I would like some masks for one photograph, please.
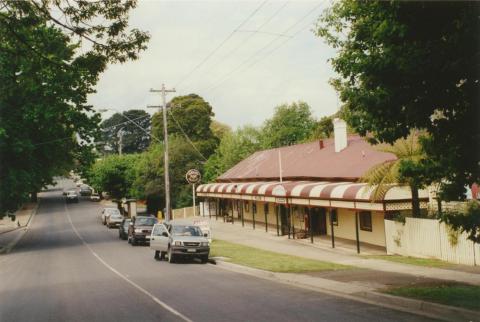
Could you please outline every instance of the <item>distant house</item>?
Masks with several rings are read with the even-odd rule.
[[[197,195],[216,205],[215,215],[237,221],[250,222],[255,225],[259,223],[271,229],[276,229],[279,235],[294,234],[306,236],[323,235],[342,238],[375,245],[385,247],[385,230],[384,219],[396,215],[400,211],[411,212],[411,193],[409,188],[393,185],[380,200],[371,201],[372,188],[358,181],[372,166],[397,158],[392,154],[378,151],[359,136],[347,136],[346,125],[344,121],[338,119],[334,121],[334,138],[307,143],[256,152],[221,175],[215,183],[200,185],[197,189]],[[421,208],[426,209],[428,204],[428,192],[421,190],[420,195]]]

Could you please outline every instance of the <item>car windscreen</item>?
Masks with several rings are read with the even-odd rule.
[[[172,228],[172,235],[179,236],[203,236],[202,232],[199,227],[195,226],[183,225],[173,225]]]
[[[115,219],[122,219],[123,217],[119,214],[112,214],[110,217],[110,218]]]
[[[157,223],[157,219],[153,217],[145,218],[143,218],[137,217],[135,221],[135,225],[141,225],[152,226]]]

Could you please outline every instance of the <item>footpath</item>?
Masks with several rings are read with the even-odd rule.
[[[8,253],[10,250],[23,235],[27,229],[32,219],[36,212],[38,207],[38,203],[26,203],[22,208],[15,212],[14,220],[10,217],[6,216],[0,220],[0,254]]]
[[[223,268],[269,280],[301,287],[311,290],[329,293],[338,296],[376,305],[383,306],[446,321],[480,321],[480,312],[461,308],[419,300],[389,295],[381,291],[396,286],[455,284],[459,283],[480,286],[480,269],[476,267],[470,269],[465,267],[439,268],[404,264],[378,259],[367,258],[356,253],[355,249],[332,249],[321,243],[312,245],[304,240],[296,240],[290,239],[286,236],[277,236],[275,232],[267,232],[259,226],[255,231],[250,225],[233,224],[210,219],[213,238],[229,242],[273,252],[301,257],[326,262],[352,266],[356,269],[346,270],[300,273],[279,273],[261,270],[233,264],[221,259],[216,261],[217,265]]]

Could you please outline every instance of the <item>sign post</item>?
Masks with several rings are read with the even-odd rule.
[[[195,184],[200,181],[201,177],[201,176],[200,172],[196,169],[190,169],[186,174],[186,179],[191,185],[192,183],[192,187],[193,207],[193,215],[195,218],[196,214],[196,207],[195,188]]]

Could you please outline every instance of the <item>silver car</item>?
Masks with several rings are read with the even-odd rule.
[[[116,208],[104,208],[101,213],[101,218],[102,224],[106,225],[107,223],[107,218],[112,215],[116,214],[121,215],[119,210]]]
[[[120,213],[113,213],[106,218],[106,225],[108,228],[119,227],[122,222],[124,218]]]
[[[193,224],[177,223],[171,221],[166,223],[156,224],[153,228],[150,240],[150,248],[155,251],[155,259],[164,259],[166,254],[168,256],[168,260],[171,264],[181,257],[188,258],[199,258],[205,264],[208,260],[210,249],[210,244],[207,238],[208,235],[203,233],[199,227]]]

